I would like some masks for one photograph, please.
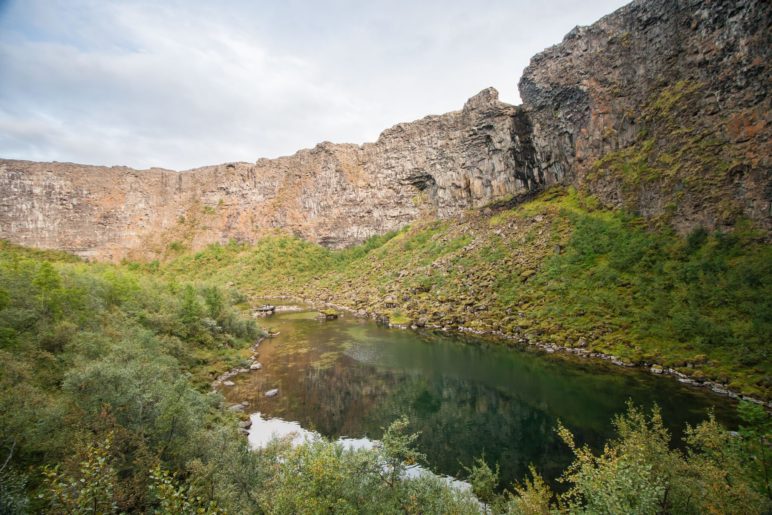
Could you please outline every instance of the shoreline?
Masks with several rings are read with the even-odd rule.
[[[257,359],[258,355],[257,350],[260,344],[271,336],[267,335],[260,336],[249,348],[251,352],[251,356],[247,360],[248,363],[247,367],[241,366],[234,367],[217,376],[211,383],[211,391],[219,391],[219,388],[232,385],[226,385],[225,382],[238,375],[244,373],[248,373],[254,370],[251,366],[258,363]]]
[[[585,359],[598,359],[619,367],[628,368],[647,369],[652,375],[668,376],[684,385],[708,390],[712,394],[730,398],[737,401],[747,401],[763,406],[768,410],[772,412],[772,400],[766,401],[737,392],[718,382],[709,380],[698,381],[679,371],[656,363],[643,362],[639,363],[625,362],[616,356],[597,351],[591,351],[581,347],[569,347],[535,341],[507,334],[500,331],[482,331],[463,326],[453,327],[446,327],[428,324],[421,327],[413,324],[392,324],[386,315],[361,310],[357,311],[349,307],[331,302],[322,301],[287,295],[274,295],[256,298],[287,300],[307,305],[313,309],[321,307],[327,307],[348,313],[357,318],[370,319],[394,329],[411,330],[426,329],[442,331],[448,333],[470,334],[482,337],[491,337],[527,347],[534,347],[542,350],[549,354],[559,353],[566,354]]]

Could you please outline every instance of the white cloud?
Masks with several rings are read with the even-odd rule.
[[[184,168],[232,160],[249,160],[291,153],[323,140],[359,142],[370,141],[391,124],[462,107],[464,100],[490,84],[498,88],[504,101],[518,102],[515,84],[530,55],[557,41],[576,23],[588,23],[621,2],[612,0],[590,9],[584,3],[558,2],[555,6],[535,9],[529,3],[495,2],[346,2],[229,2],[216,5],[205,2],[100,2],[78,1],[55,3],[32,0],[11,2],[0,15],[0,156],[27,159]]]

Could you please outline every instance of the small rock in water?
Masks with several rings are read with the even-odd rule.
[[[235,384],[233,381],[227,380],[222,383],[224,387],[225,386],[230,387],[235,386]]]
[[[251,363],[250,368],[252,370],[260,370],[262,367],[261,363],[257,362],[252,364]]]
[[[248,420],[239,421],[239,427],[244,429],[248,429],[252,426],[252,422],[251,419],[246,419]]]
[[[335,310],[331,309],[324,309],[326,310],[321,310],[319,313],[319,318],[327,320],[334,320],[338,318],[339,317],[339,313]]]
[[[250,403],[247,401],[243,401],[240,404],[245,407],[249,406]]]
[[[279,391],[276,387],[275,389],[268,390],[265,394],[266,397],[273,397],[277,395]]]
[[[271,305],[264,305],[254,309],[253,314],[255,316],[267,316],[272,315],[275,311],[275,306]]]
[[[228,410],[234,412],[240,412],[244,410],[244,406],[243,406],[240,404],[235,404],[228,407]]]

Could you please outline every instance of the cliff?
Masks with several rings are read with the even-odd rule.
[[[422,216],[447,217],[505,195],[522,193],[538,187],[534,174],[528,126],[518,108],[499,102],[496,90],[487,89],[469,100],[462,110],[395,126],[383,132],[375,143],[362,145],[320,143],[315,148],[277,159],[261,159],[254,163],[231,163],[180,172],[157,169],[138,171],[123,167],[99,167],[60,163],[40,163],[0,160],[0,238],[29,246],[64,249],[89,258],[113,260],[160,255],[171,241],[197,249],[213,242],[252,241],[277,227],[331,247],[345,246],[402,226]]]
[[[533,129],[533,139],[540,171],[548,182],[573,183],[597,195],[609,207],[624,207],[662,224],[669,224],[682,233],[700,225],[710,229],[729,229],[739,218],[749,218],[769,232],[772,189],[770,178],[770,50],[772,46],[770,3],[762,0],[637,0],[588,27],[576,27],[557,45],[533,57],[518,86]]]
[[[30,246],[63,249],[94,259],[147,258],[162,255],[170,244],[198,249],[211,242],[250,241],[278,228],[330,247],[344,247],[427,216],[449,217],[501,198],[526,194],[555,183],[572,184],[596,195],[603,204],[638,212],[657,225],[668,225],[683,233],[697,226],[724,230],[745,217],[769,233],[771,222],[769,64],[771,43],[769,3],[759,0],[715,1],[679,0],[635,1],[589,27],[575,28],[561,43],[535,56],[519,81],[523,106],[504,105],[491,88],[468,100],[462,110],[396,126],[383,132],[375,143],[360,145],[324,143],[287,157],[248,163],[231,163],[181,172],[0,160],[0,238]]]

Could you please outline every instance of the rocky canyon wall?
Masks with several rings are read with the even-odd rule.
[[[728,229],[741,218],[749,218],[769,232],[772,189],[770,178],[770,118],[772,112],[769,95],[772,40],[772,4],[765,0],[637,0],[587,27],[576,27],[563,41],[532,58],[519,83],[523,104],[533,125],[532,137],[540,172],[547,182],[572,183],[597,195],[608,207],[622,207],[643,215],[658,224],[669,224],[683,234],[698,225],[711,229]]]
[[[287,157],[259,160],[255,163],[231,163],[180,172],[157,169],[138,171],[123,167],[99,167],[60,163],[40,163],[0,160],[0,238],[26,245],[67,250],[85,257],[100,259],[147,258],[160,255],[172,241],[191,248],[232,240],[251,242],[277,228],[331,247],[342,247],[400,227],[422,216],[447,217],[506,195],[523,193],[538,187],[528,129],[518,108],[498,101],[497,91],[488,88],[469,100],[460,111],[401,124],[384,131],[375,143],[361,145],[324,143]]]
[[[525,194],[555,183],[572,184],[597,196],[603,204],[640,213],[654,224],[669,225],[684,233],[697,225],[724,230],[745,217],[769,233],[771,220],[769,63],[772,33],[768,1],[652,0],[636,1],[587,27],[577,27],[559,44],[535,56],[519,81],[523,106],[511,106],[498,101],[496,90],[487,89],[469,100],[460,111],[397,125],[383,132],[375,143],[360,145],[323,143],[290,156],[251,163],[231,163],[181,172],[0,160],[0,238],[26,245],[67,250],[88,258],[113,260],[157,257],[172,244],[196,249],[214,242],[253,241],[277,228],[331,247],[343,247],[399,227],[423,216],[448,217],[503,197]]]

